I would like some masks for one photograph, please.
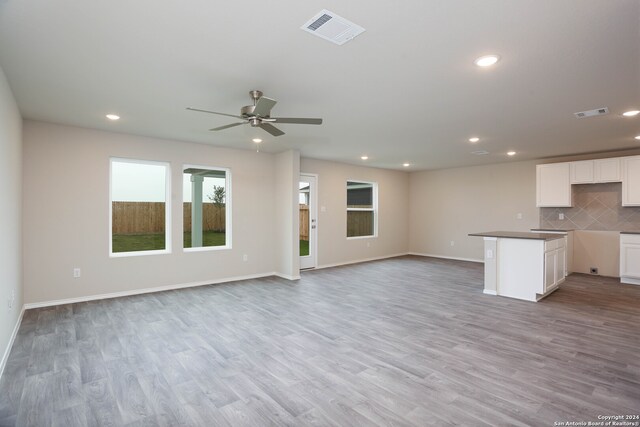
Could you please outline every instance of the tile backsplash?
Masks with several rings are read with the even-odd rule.
[[[613,231],[640,231],[640,207],[621,207],[621,183],[603,183],[601,184],[586,184],[572,185],[573,207],[569,208],[540,208],[540,228],[590,230]],[[559,220],[559,213],[564,213],[565,220]]]

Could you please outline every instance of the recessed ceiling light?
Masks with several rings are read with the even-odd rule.
[[[120,118],[120,116],[113,114],[107,114],[106,117],[107,118],[110,120],[114,120],[113,121],[121,119]]]
[[[497,55],[487,55],[477,58],[474,62],[477,66],[484,67],[488,67],[493,65],[498,62],[498,60],[501,58]]]
[[[473,138],[469,138],[469,142],[474,143],[478,142],[479,140],[479,138],[477,137],[471,137]]]
[[[261,143],[262,141],[262,139],[258,138],[254,138],[251,140],[255,143]]]
[[[364,155],[360,157],[362,160],[367,160],[368,158],[368,156]]]
[[[510,151],[506,153],[508,154],[506,155],[511,156],[513,156],[517,153],[514,151]]]
[[[624,111],[623,116],[628,117],[632,117],[637,115],[640,114],[640,110],[631,110],[626,112],[625,113]]]
[[[410,163],[403,163],[403,167],[409,167],[410,165]]]
[[[635,137],[636,140],[640,140],[640,135],[638,135],[636,136]]]

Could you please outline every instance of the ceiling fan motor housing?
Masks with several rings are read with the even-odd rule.
[[[254,111],[256,107],[255,105],[248,105],[250,106],[245,106],[241,108],[241,115],[248,118],[249,117],[254,116]]]

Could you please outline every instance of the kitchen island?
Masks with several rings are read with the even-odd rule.
[[[500,231],[473,233],[468,235],[484,238],[484,260],[485,274],[484,293],[520,299],[530,301],[538,301],[556,290],[559,284],[564,281],[566,274],[565,239],[563,235],[547,233]]]

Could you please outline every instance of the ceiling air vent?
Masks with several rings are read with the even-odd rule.
[[[365,29],[339,16],[334,13],[324,9],[304,24],[301,29],[336,44],[341,45],[345,43],[365,31]]]
[[[484,150],[480,150],[476,151],[473,151],[472,154],[477,155],[488,155],[489,153],[488,151]]]
[[[609,111],[607,107],[602,107],[604,108],[601,108],[585,111],[573,113],[578,118],[584,118],[602,115],[605,115],[609,113]]]

